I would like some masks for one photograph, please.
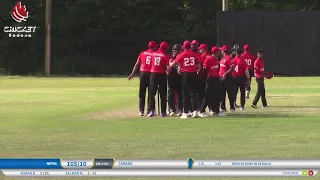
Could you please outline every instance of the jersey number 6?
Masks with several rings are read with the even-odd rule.
[[[147,56],[146,59],[146,64],[149,65],[150,65],[151,61],[151,56]]]
[[[191,58],[184,58],[184,66],[191,66],[195,65],[195,58],[193,57],[189,57]]]

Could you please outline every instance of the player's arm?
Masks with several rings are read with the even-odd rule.
[[[137,59],[137,60],[133,68],[132,72],[129,76],[128,78],[129,80],[133,79],[135,73],[137,73],[137,72],[140,67],[141,64],[140,55]]]
[[[248,81],[250,78],[250,74],[248,68],[245,70],[245,74]]]
[[[172,68],[173,67],[180,62],[181,58],[181,54],[180,54],[176,56],[175,60],[169,63],[169,66]]]
[[[208,72],[207,68],[208,66],[208,58],[207,58],[202,62],[204,62],[203,65],[202,69],[203,67],[202,71],[203,69],[203,74],[206,79],[206,76]]]
[[[230,67],[228,71],[226,72],[225,73],[223,76],[225,79],[226,77],[227,76],[233,72],[235,68],[235,65],[232,60],[229,60],[229,63]]]
[[[173,59],[169,56],[166,56],[165,64],[167,73],[169,73],[171,70],[170,63],[172,60]]]
[[[201,55],[197,53],[195,53],[196,55],[195,59],[196,58],[195,62],[196,61],[195,63],[197,64],[197,73],[200,73],[202,68],[202,63],[201,62],[202,58],[201,60]]]
[[[248,81],[249,79],[250,81],[250,76],[249,67],[246,62],[245,64],[244,62],[245,70],[245,75]]]
[[[235,64],[231,65],[229,69],[224,75],[225,76],[226,76],[232,73],[233,72],[235,67],[234,65]]]

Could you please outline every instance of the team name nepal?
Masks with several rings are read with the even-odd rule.
[[[232,162],[232,165],[237,166],[270,166],[272,165],[271,162]]]

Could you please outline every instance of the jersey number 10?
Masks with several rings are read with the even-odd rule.
[[[252,63],[251,59],[244,59],[246,62],[249,67]]]

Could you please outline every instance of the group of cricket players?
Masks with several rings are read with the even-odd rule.
[[[244,45],[243,50],[236,44],[231,50],[226,44],[221,47],[215,46],[209,49],[206,44],[199,44],[197,40],[189,41],[185,40],[182,44],[176,44],[172,46],[172,55],[166,54],[170,47],[167,42],[161,42],[159,46],[155,41],[150,41],[148,45],[148,49],[140,53],[135,64],[132,72],[129,77],[130,81],[140,69],[139,106],[139,116],[144,116],[145,108],[145,97],[148,92],[147,105],[147,116],[152,117],[156,115],[155,98],[158,91],[158,112],[163,117],[168,116],[179,116],[184,119],[191,117],[195,118],[200,117],[204,117],[217,115],[224,116],[227,111],[226,104],[226,94],[228,97],[230,108],[229,112],[233,112],[238,108],[244,112],[246,102],[249,98],[251,87],[251,80],[254,75],[257,83],[257,91],[254,99],[251,105],[252,108],[258,108],[257,103],[261,97],[263,109],[269,107],[265,95],[265,87],[264,82],[265,78],[270,79],[273,77],[273,73],[268,73],[264,71],[263,51],[258,49],[256,57],[249,52],[250,48],[249,45]],[[236,104],[237,94],[240,89],[240,102],[239,106]],[[206,113],[207,108],[210,110]]]

